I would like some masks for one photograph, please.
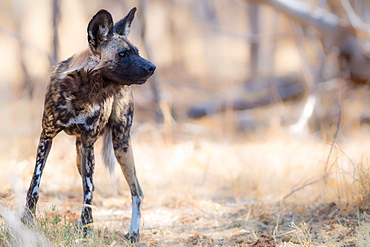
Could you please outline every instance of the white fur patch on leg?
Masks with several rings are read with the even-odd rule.
[[[129,232],[132,233],[138,233],[140,225],[141,213],[140,207],[141,203],[141,198],[138,196],[133,196],[132,199],[132,215],[130,228]]]

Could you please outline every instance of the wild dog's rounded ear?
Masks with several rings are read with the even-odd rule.
[[[120,35],[123,35],[127,37],[129,35],[130,31],[131,24],[134,18],[137,8],[135,7],[129,11],[129,12],[126,17],[125,17],[119,21],[114,25],[114,32]]]
[[[108,40],[112,37],[113,33],[113,20],[111,14],[107,11],[102,9],[93,16],[88,25],[87,31],[88,35],[88,41],[91,46],[95,48],[97,48],[104,42]]]

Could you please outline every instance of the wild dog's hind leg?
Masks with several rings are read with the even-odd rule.
[[[31,221],[34,217],[36,209],[36,205],[39,197],[39,190],[40,182],[44,167],[52,144],[52,140],[55,135],[56,134],[48,135],[44,129],[40,137],[39,146],[38,144],[36,163],[30,186],[27,193],[26,202],[26,206],[22,217],[22,221],[26,223],[31,223]]]

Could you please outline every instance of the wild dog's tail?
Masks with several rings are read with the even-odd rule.
[[[101,154],[103,161],[105,165],[108,169],[111,175],[114,173],[114,169],[116,161],[116,159],[114,153],[113,145],[112,140],[112,132],[111,130],[107,125],[104,130],[103,137],[103,142],[101,150]]]

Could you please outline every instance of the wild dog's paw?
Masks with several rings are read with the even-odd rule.
[[[27,208],[25,208],[21,218],[21,222],[26,225],[33,227],[35,224],[35,217],[34,213]]]
[[[80,219],[79,221],[74,224],[74,229],[75,233],[79,233],[81,234],[83,238],[90,238],[94,236],[94,232],[92,228],[93,223],[88,224],[84,225]]]
[[[135,233],[137,232],[129,232],[123,236],[132,243],[137,243],[139,240],[140,236],[139,232]]]

